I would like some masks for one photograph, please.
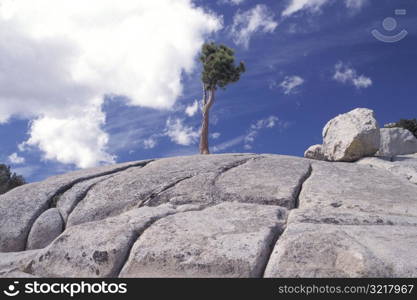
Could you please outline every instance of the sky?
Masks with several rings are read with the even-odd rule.
[[[0,163],[4,163],[31,182],[77,169],[144,159],[197,154],[201,111],[202,86],[200,78],[201,68],[198,58],[202,43],[212,41],[234,48],[237,62],[244,61],[247,69],[239,81],[218,92],[210,116],[210,148],[212,153],[268,153],[301,156],[308,147],[322,142],[321,129],[333,117],[359,107],[373,108],[380,125],[404,118],[415,118],[417,114],[417,0],[411,0],[170,0],[36,0],[0,0]]]

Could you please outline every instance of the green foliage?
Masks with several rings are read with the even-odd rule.
[[[417,120],[415,119],[401,119],[399,122],[395,123],[394,127],[398,127],[402,128],[407,129],[412,132],[415,137],[417,138]]]
[[[3,194],[17,187],[26,183],[24,178],[21,176],[11,172],[10,167],[3,164],[0,164],[0,194]]]
[[[203,64],[202,80],[207,89],[218,88],[216,87],[225,88],[230,83],[237,82],[240,78],[241,73],[245,72],[245,66],[242,61],[237,67],[235,64],[234,51],[230,48],[224,45],[218,45],[212,42],[203,45],[200,59]]]

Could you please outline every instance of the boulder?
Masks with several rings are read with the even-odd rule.
[[[27,245],[26,249],[38,249],[43,248],[50,244],[54,239],[60,235],[64,228],[64,223],[60,213],[57,208],[51,208],[40,215],[34,223],[29,234]]]
[[[318,160],[325,160],[325,158],[323,152],[323,147],[321,144],[317,144],[310,147],[305,151],[304,156],[306,158]]]
[[[380,136],[380,129],[372,110],[364,108],[357,108],[347,113],[339,115],[327,123],[323,130],[323,153],[326,160],[331,161],[339,161],[350,162],[358,160],[363,157],[374,155],[379,150]]]
[[[405,155],[410,154],[417,153],[417,139],[409,130],[401,128],[382,128],[380,131],[381,137],[380,142],[380,146],[379,150],[376,154],[376,156],[388,157],[392,157],[400,155]]]

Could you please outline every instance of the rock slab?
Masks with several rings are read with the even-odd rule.
[[[0,197],[0,277],[273,277],[417,277],[415,258],[417,223],[417,154],[396,156],[388,159],[374,157],[363,159],[355,163],[322,161],[270,154],[222,154],[158,159],[151,162],[137,162],[75,172],[20,187]]]
[[[37,219],[33,225],[29,234],[28,240],[26,248],[30,250],[43,248],[49,245],[54,239],[60,235],[64,228],[64,223],[60,213],[57,208],[52,208],[47,210],[43,213]]]
[[[120,275],[122,277],[258,277],[262,276],[270,253],[276,240],[284,229],[286,217],[286,209],[275,206],[235,203],[225,203],[197,212],[189,212],[173,215],[158,221],[143,234],[134,245],[128,260]]]

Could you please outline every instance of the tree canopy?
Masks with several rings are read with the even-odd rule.
[[[406,129],[413,133],[413,134],[417,139],[417,120],[415,119],[399,119],[401,120],[397,122],[392,125],[392,127],[398,127]]]
[[[218,45],[212,42],[203,45],[200,59],[203,65],[202,80],[207,89],[223,88],[230,83],[237,82],[240,78],[241,73],[245,72],[245,66],[243,62],[240,62],[236,67],[235,63],[234,50],[224,45]]]
[[[17,187],[26,183],[25,179],[21,176],[11,172],[10,167],[3,164],[0,164],[0,194],[3,194]]]
[[[205,43],[202,47],[200,59],[203,65],[203,67],[201,79],[203,83],[202,120],[202,124],[200,136],[200,154],[209,154],[209,144],[208,140],[209,124],[209,112],[214,102],[216,89],[219,87],[224,89],[230,83],[236,82],[240,79],[240,75],[245,71],[245,65],[241,61],[239,65],[235,65],[234,50],[222,44],[218,45],[213,42],[210,43]]]

